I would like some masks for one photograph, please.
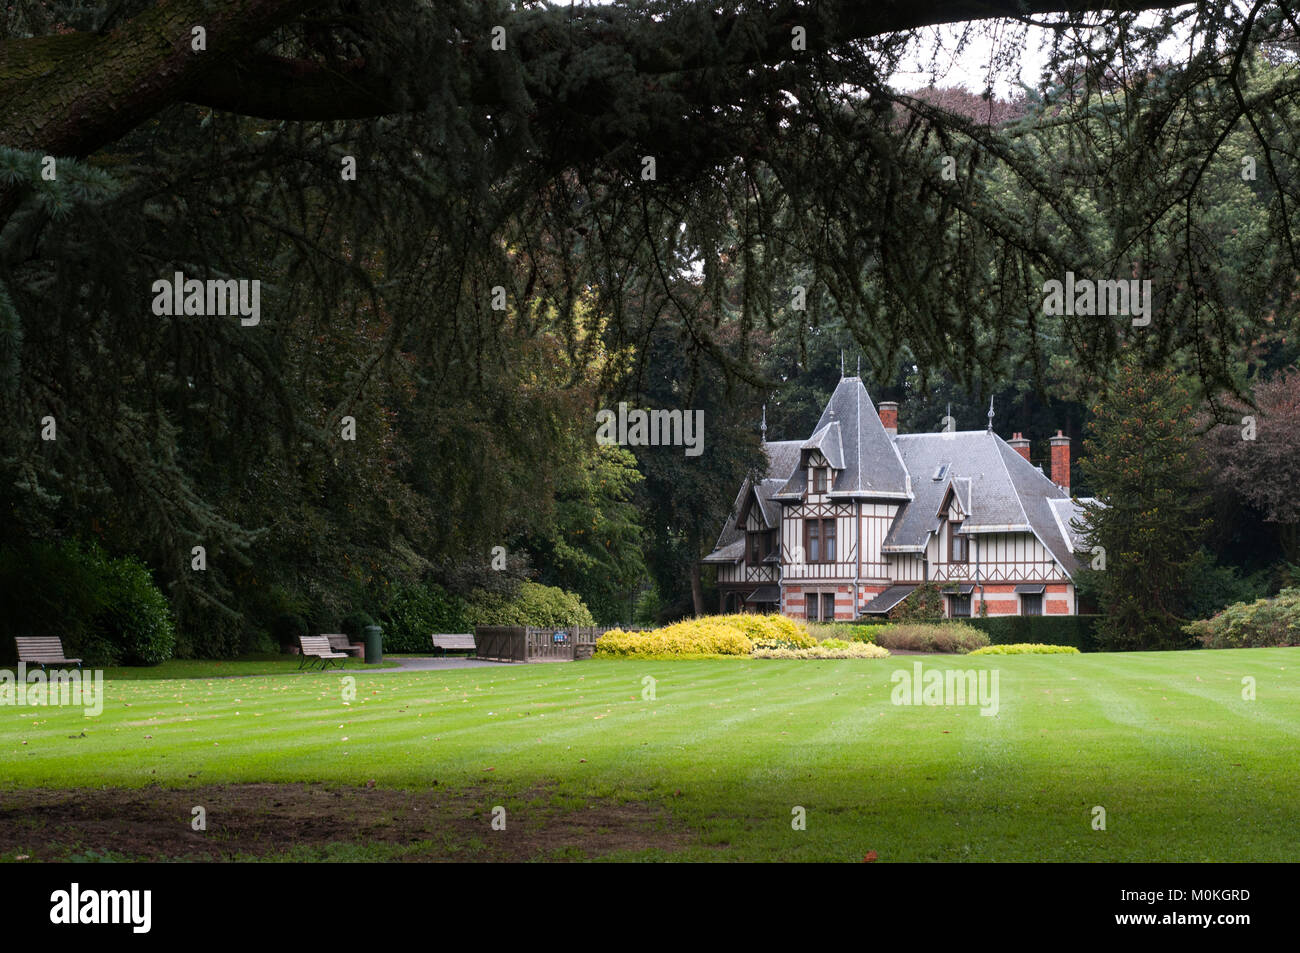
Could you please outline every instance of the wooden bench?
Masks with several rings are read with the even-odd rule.
[[[72,659],[66,657],[59,637],[15,637],[19,662],[38,664],[44,670],[48,664],[65,665],[76,665],[79,670],[82,664],[82,659]]]
[[[322,670],[326,668],[336,660],[349,658],[346,653],[334,651],[330,645],[329,639],[323,635],[318,636],[300,636],[299,640],[301,652],[300,670],[305,665],[309,665],[316,661],[320,662]]]
[[[435,653],[451,651],[468,651],[472,653],[476,650],[474,633],[436,633],[431,636]]]
[[[343,652],[360,659],[364,657],[364,644],[350,642],[346,634],[339,633],[323,634],[332,649],[337,652]]]

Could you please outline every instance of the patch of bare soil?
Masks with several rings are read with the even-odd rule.
[[[154,786],[141,789],[21,789],[0,791],[0,857],[28,856],[32,860],[57,860],[80,854],[148,860],[188,859],[202,861],[290,857],[301,859],[476,861],[586,860],[617,852],[656,849],[671,852],[695,842],[692,833],[662,810],[643,804],[594,799],[557,798],[541,787],[519,796],[440,788],[417,791],[296,784],[258,783],[171,789]],[[493,807],[505,807],[505,830],[493,830]],[[194,830],[195,807],[202,807],[206,830]]]

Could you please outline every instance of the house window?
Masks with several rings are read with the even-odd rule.
[[[818,493],[825,493],[827,490],[827,470],[824,468],[815,468],[813,471],[813,492]]]
[[[806,618],[810,621],[833,621],[835,616],[834,593],[828,593],[806,592],[805,597],[806,602],[805,609]]]
[[[956,594],[949,596],[950,613],[950,617],[955,618],[964,618],[971,617],[971,606],[972,598],[970,593],[964,595]]]
[[[949,522],[949,549],[950,563],[968,563],[968,541],[967,537],[959,535],[960,522]]]
[[[748,536],[748,542],[749,562],[751,566],[757,566],[775,550],[777,544],[776,539],[777,534],[775,530],[770,531],[750,532]]]
[[[1035,594],[1030,594],[1026,593],[1021,595],[1021,614],[1024,616],[1041,616],[1043,608],[1043,597],[1041,593]]]
[[[808,519],[804,520],[805,530],[805,545],[806,561],[810,563],[827,563],[836,561],[836,534],[835,519]]]

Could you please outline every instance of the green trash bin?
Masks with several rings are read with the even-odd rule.
[[[383,657],[382,646],[382,633],[379,625],[371,625],[364,628],[365,640],[365,664],[376,664],[381,662]]]

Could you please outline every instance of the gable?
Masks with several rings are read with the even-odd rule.
[[[831,396],[811,436],[800,449],[820,451],[834,470],[830,491],[831,495],[843,495],[907,499],[910,495],[909,477],[892,439],[885,430],[861,380],[855,377],[842,379]],[[778,495],[791,500],[801,498],[808,488],[806,469],[796,469]]]

